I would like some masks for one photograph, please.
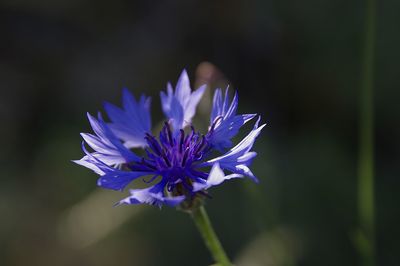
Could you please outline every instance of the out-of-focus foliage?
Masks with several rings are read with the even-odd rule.
[[[214,191],[206,207],[226,250],[238,266],[277,265],[357,265],[358,259],[353,237],[357,226],[356,194],[357,128],[364,3],[360,1],[329,0],[317,1],[139,1],[4,1],[0,2],[0,122],[0,265],[209,265],[211,259],[188,215],[169,208],[158,209],[147,206],[111,207],[124,194],[96,189],[96,174],[69,162],[82,156],[79,132],[87,132],[89,128],[85,113],[100,110],[103,101],[120,102],[122,87],[126,86],[137,96],[144,91],[157,102],[167,80],[178,76],[182,68],[186,68],[198,86],[207,81],[210,87],[198,110],[197,122],[206,126],[212,88],[229,85],[239,91],[240,111],[260,113],[268,125],[254,147],[258,154],[252,168],[261,181],[257,186],[249,180],[235,180]],[[375,97],[377,241],[377,256],[379,265],[398,265],[400,259],[395,241],[400,235],[398,224],[399,159],[400,134],[398,104],[399,93],[398,70],[400,38],[398,32],[400,3],[391,0],[378,3],[378,17]],[[162,120],[159,104],[152,104],[153,121]]]

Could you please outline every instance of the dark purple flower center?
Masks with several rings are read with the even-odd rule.
[[[159,135],[159,140],[147,132],[145,138],[148,144],[146,151],[147,157],[143,157],[141,162],[130,165],[130,168],[134,171],[152,172],[154,176],[146,182],[152,182],[156,177],[161,176],[166,182],[168,191],[172,191],[178,183],[191,192],[191,181],[204,182],[208,175],[199,169],[199,162],[204,158],[211,148],[205,136],[196,131],[192,126],[190,132],[186,134],[182,129],[174,134],[166,121]]]

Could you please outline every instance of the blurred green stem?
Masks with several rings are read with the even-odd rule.
[[[205,243],[212,255],[214,259],[218,266],[230,266],[232,265],[223,248],[212,226],[208,216],[204,207],[200,206],[192,211],[191,215],[197,227],[200,232]]]
[[[366,0],[365,26],[363,64],[362,81],[360,95],[359,152],[358,179],[358,201],[360,233],[358,240],[358,247],[363,261],[363,265],[368,266],[374,265],[375,256],[374,248],[375,244],[374,237],[374,161],[373,153],[374,154],[373,140],[374,136],[373,131],[374,125],[373,94],[374,72],[375,29],[376,25],[376,9],[374,0]]]

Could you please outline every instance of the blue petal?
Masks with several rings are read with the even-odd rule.
[[[161,182],[151,187],[143,189],[131,189],[130,192],[131,195],[117,203],[117,205],[126,204],[142,204],[144,203],[160,207],[164,204],[171,206],[175,206],[181,203],[185,198],[184,196],[166,197],[164,194],[165,182],[161,180]]]
[[[181,129],[184,121],[184,111],[181,105],[178,101],[177,98],[173,97],[172,99],[171,97],[171,106],[168,112],[168,117],[170,118],[170,122],[172,126],[173,129]]]
[[[222,169],[226,169],[234,173],[241,174],[248,176],[257,182],[257,178],[253,174],[249,168],[253,158],[257,155],[255,152],[250,151],[256,139],[265,125],[265,123],[259,127],[258,126],[260,120],[260,116],[254,126],[253,130],[239,143],[231,149],[225,154],[211,160],[207,161],[204,165],[211,165],[218,162]]]
[[[84,156],[82,159],[78,160],[73,160],[71,161],[77,164],[85,167],[92,170],[97,174],[100,175],[104,175],[104,173],[96,164],[92,163],[88,156]]]
[[[131,171],[129,172],[118,170],[114,168],[112,169],[114,170],[106,173],[97,180],[97,185],[103,188],[121,191],[122,190],[131,182],[139,177],[144,176],[144,172],[133,172]]]
[[[202,86],[192,93],[190,86],[190,82],[186,71],[184,69],[178,81],[174,93],[170,83],[167,84],[167,93],[163,92],[160,93],[162,108],[167,118],[171,120],[175,132],[181,129],[190,124],[192,119],[195,114],[195,110],[205,91],[206,86]]]
[[[81,160],[73,161],[78,164],[86,167],[94,171],[101,176],[98,180],[97,183],[98,186],[108,189],[118,190],[122,190],[131,182],[139,177],[151,174],[147,172],[123,171],[112,167],[108,165],[104,162],[97,158],[92,154],[88,152],[84,146],[84,143],[82,143],[82,148],[86,154]]]
[[[114,132],[116,136],[124,141],[124,145],[129,148],[143,147],[147,144],[144,138],[146,133],[150,132],[151,128],[150,107],[150,99],[142,95],[139,101],[137,102],[132,94],[127,89],[123,89],[123,109],[119,108],[112,104],[105,102],[104,107],[112,123],[108,124],[113,132]]]
[[[93,154],[94,157],[109,165],[115,165],[132,162],[141,160],[138,156],[124,146],[102,119],[99,113],[98,117],[98,121],[92,116],[88,113],[87,115],[95,135],[86,133],[80,133],[85,142],[95,151]],[[85,156],[82,160],[86,160]]]
[[[208,133],[207,138],[210,144],[216,149],[220,151],[224,151],[228,148],[232,147],[232,143],[231,139],[236,135],[241,127],[246,123],[256,116],[255,114],[242,114],[244,115],[239,115],[228,117],[230,118],[225,118],[220,121],[218,121],[214,129]]]
[[[190,81],[186,70],[184,69],[181,74],[178,80],[176,87],[175,96],[182,105],[186,105],[188,100],[189,100],[191,92]]]
[[[174,96],[173,95],[173,89],[171,83],[168,82],[167,85],[167,91],[166,93],[162,91],[160,93],[161,102],[162,106],[163,112],[168,116],[167,114],[171,108],[171,100]]]
[[[232,147],[231,139],[236,135],[241,127],[256,116],[255,114],[248,114],[236,115],[237,108],[238,104],[238,98],[237,91],[235,94],[230,105],[228,105],[228,89],[226,89],[224,99],[222,99],[222,94],[221,89],[217,89],[214,94],[213,102],[213,106],[210,119],[210,129],[207,135],[207,139],[210,144],[216,149],[220,151],[224,151],[228,148]]]
[[[205,183],[193,182],[193,191],[196,192],[201,190],[210,188],[211,186],[215,186],[220,184],[226,180],[228,180],[234,178],[241,178],[244,176],[240,174],[235,174],[225,175],[219,164],[220,163],[214,163],[212,167],[210,172],[208,178]]]
[[[213,98],[213,102],[211,114],[210,119],[210,125],[212,125],[212,124],[222,111],[221,110],[222,103],[221,88],[220,90],[219,88],[215,90]]]
[[[186,126],[190,124],[193,117],[194,117],[196,110],[196,108],[202,97],[207,87],[206,85],[202,85],[190,95],[189,100],[184,108],[184,122],[185,122],[184,126]]]

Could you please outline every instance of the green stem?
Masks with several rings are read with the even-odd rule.
[[[374,212],[374,158],[373,133],[374,123],[373,100],[374,66],[375,35],[376,19],[375,0],[366,0],[365,26],[363,63],[362,84],[360,95],[360,130],[358,177],[358,198],[359,220],[363,243],[359,243],[360,252],[364,265],[370,266],[374,265]]]
[[[208,216],[204,207],[200,206],[192,211],[191,215],[197,227],[200,232],[205,243],[212,255],[214,259],[218,266],[230,266],[232,265],[223,248],[212,226]]]

